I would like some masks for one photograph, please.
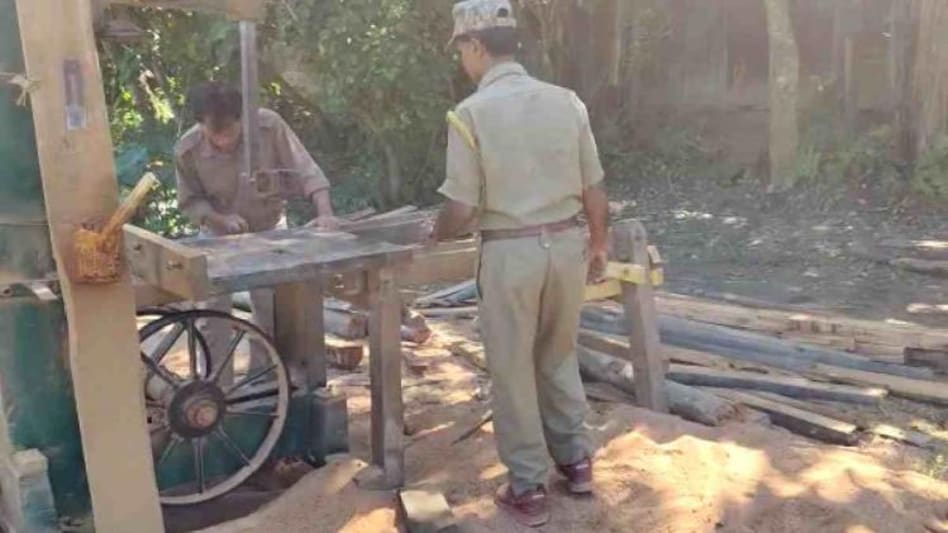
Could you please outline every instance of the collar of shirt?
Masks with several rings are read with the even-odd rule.
[[[484,76],[478,86],[478,90],[482,90],[501,79],[508,76],[523,76],[527,75],[526,69],[519,63],[512,61],[508,61],[492,66]]]
[[[231,152],[223,152],[214,147],[208,139],[202,135],[199,147],[200,158],[209,159],[215,158],[222,159],[237,157],[241,155],[243,151],[243,143],[242,136],[234,150]]]

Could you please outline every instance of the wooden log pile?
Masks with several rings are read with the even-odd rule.
[[[948,404],[948,381],[938,375],[937,368],[948,368],[948,331],[901,323],[868,321],[783,307],[774,309],[661,293],[656,296],[663,355],[667,362],[665,393],[672,413],[703,424],[718,425],[745,418],[748,410],[766,414],[771,423],[808,437],[843,445],[852,445],[869,436],[879,436],[917,446],[932,448],[946,444],[927,434],[847,413],[851,409],[869,409],[877,418],[889,396],[940,406]],[[618,306],[607,303],[587,305],[582,314],[577,353],[589,397],[608,401],[634,401],[634,393],[628,323]],[[417,304],[433,315],[455,318],[476,313],[476,289],[472,281],[420,298]],[[478,343],[465,342],[452,346],[452,352],[486,371],[483,350]],[[911,366],[924,361],[927,366]]]

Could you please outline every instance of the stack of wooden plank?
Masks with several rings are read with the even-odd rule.
[[[659,325],[667,367],[666,390],[673,413],[713,426],[735,418],[735,406],[765,413],[773,423],[813,438],[839,444],[853,445],[867,435],[877,435],[920,446],[935,446],[939,440],[912,430],[899,428],[870,417],[852,417],[845,405],[871,409],[876,415],[885,411],[876,408],[890,396],[936,405],[948,405],[948,381],[939,378],[932,367],[910,366],[917,354],[925,354],[927,363],[948,361],[948,331],[901,323],[867,321],[786,309],[762,309],[665,293],[658,295]],[[619,307],[605,302],[589,305],[583,311],[578,353],[582,373],[587,380],[609,384],[627,397],[633,393],[627,325]],[[419,299],[422,306],[469,309],[476,290],[471,281]],[[467,344],[455,347],[455,353],[476,361],[479,348]]]

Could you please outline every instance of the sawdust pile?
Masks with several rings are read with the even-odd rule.
[[[881,440],[858,448],[844,448],[812,442],[777,428],[737,423],[720,428],[708,428],[621,404],[594,403],[590,421],[600,447],[596,457],[597,493],[589,499],[573,499],[554,483],[552,487],[553,521],[540,531],[561,533],[576,532],[755,532],[948,532],[948,484],[908,470],[908,459]],[[490,425],[468,440],[452,445],[454,439],[475,424],[486,408],[476,395],[484,378],[442,350],[429,350],[418,355],[429,363],[423,377],[406,375],[407,424],[413,436],[407,438],[407,469],[410,485],[442,491],[467,533],[524,531],[494,509],[491,498],[496,487],[504,481],[505,471],[496,458]],[[317,532],[376,533],[398,531],[394,494],[362,491],[351,480],[365,464],[347,456],[308,476],[278,500],[248,518],[207,530],[214,533]],[[368,458],[368,390],[352,380],[345,388],[354,417],[351,430],[354,456]]]

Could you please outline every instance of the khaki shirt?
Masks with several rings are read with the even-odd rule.
[[[295,134],[278,114],[268,109],[259,109],[260,137],[259,164],[261,179],[252,183],[242,170],[243,143],[232,153],[220,153],[205,138],[199,125],[192,128],[177,142],[175,153],[179,208],[196,226],[202,226],[206,216],[213,212],[224,214],[238,214],[246,220],[252,232],[273,229],[283,216],[287,198],[300,195],[308,199],[315,192],[329,188],[329,181]]]
[[[446,180],[439,191],[449,199],[483,209],[479,228],[489,230],[510,229],[562,221],[581,213],[583,190],[601,182],[604,176],[586,107],[572,91],[530,77],[521,65],[511,62],[495,66],[483,78],[477,92],[460,104],[456,112],[476,139],[477,149],[473,148],[454,127],[449,127]]]

